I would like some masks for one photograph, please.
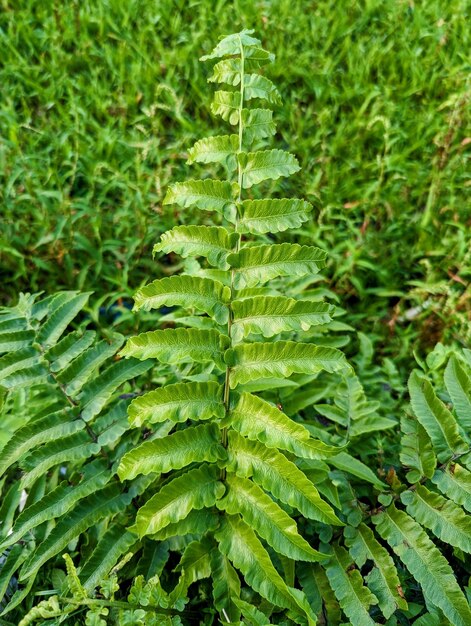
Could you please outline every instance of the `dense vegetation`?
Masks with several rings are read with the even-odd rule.
[[[350,3],[341,14],[328,1],[302,8],[287,2],[223,5],[158,3],[35,5],[27,1],[3,8],[1,47],[11,62],[0,71],[7,89],[1,115],[3,216],[0,249],[5,288],[0,321],[0,624],[121,624],[370,624],[469,625],[471,444],[470,212],[465,205],[469,91],[466,61],[465,4]],[[217,32],[234,31],[234,12],[243,27],[254,25],[263,42],[247,31],[226,38],[210,53]],[[219,88],[210,107],[206,79]],[[196,60],[205,52],[209,70]],[[47,295],[17,295],[42,289]]]

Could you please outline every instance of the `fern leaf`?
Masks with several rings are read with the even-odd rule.
[[[229,459],[226,465],[227,470],[234,473],[243,478],[251,478],[258,484],[282,502],[296,508],[307,518],[317,520],[326,524],[343,525],[334,512],[331,506],[322,499],[312,482],[290,461],[281,453],[276,450],[266,448],[263,444],[250,441],[240,436],[234,431],[229,431],[228,436],[229,443],[228,450]]]
[[[328,304],[310,301],[296,300],[282,296],[257,296],[241,300],[235,300],[232,304],[233,317],[232,334],[233,339],[236,343],[250,334],[260,334],[268,338],[286,331],[294,331],[307,330],[314,325],[329,323],[335,307]]]
[[[8,352],[13,352],[25,348],[29,348],[34,341],[36,332],[32,330],[17,330],[19,331],[5,332],[0,334],[0,354]]]
[[[453,464],[442,470],[437,470],[434,474],[431,480],[443,494],[458,504],[462,506],[469,512],[471,512],[471,472],[458,464]]]
[[[2,556],[2,561],[0,569],[0,600],[3,600],[6,593],[7,593],[12,577],[29,555],[30,549],[20,544],[18,544],[13,546],[6,556]]]
[[[223,401],[223,387],[215,382],[190,382],[188,383],[178,383],[159,388],[134,399],[129,406],[128,413],[131,426],[140,427],[144,423],[154,423],[169,420],[176,422],[184,422],[188,420],[207,420],[214,416],[221,420],[225,413]]]
[[[82,566],[80,570],[79,578],[85,590],[90,593],[104,580],[122,555],[129,551],[137,541],[137,536],[125,529],[119,524],[113,524],[106,532],[100,540],[92,553]]]
[[[257,440],[271,448],[282,449],[295,454],[300,457],[318,459],[338,454],[339,449],[328,445],[318,440],[311,440],[309,431],[303,426],[293,421],[280,410],[261,398],[248,393],[242,393],[239,398],[234,408],[230,410],[228,417],[228,423],[238,432],[253,441]]]
[[[312,548],[303,537],[299,534],[295,523],[286,512],[282,509],[259,487],[247,479],[228,474],[225,481],[228,487],[228,491],[223,498],[217,502],[217,507],[231,515],[240,514],[249,527],[255,530],[276,552],[296,560],[307,561],[319,561],[326,556]]]
[[[438,494],[430,491],[423,485],[417,485],[416,489],[404,491],[401,495],[401,501],[406,505],[407,513],[423,526],[430,529],[435,535],[445,543],[459,548],[465,552],[471,553],[471,518],[458,505]]]
[[[231,294],[230,288],[217,281],[206,278],[183,275],[177,275],[156,280],[138,290],[134,297],[135,302],[134,309],[147,311],[165,306],[181,306],[187,309],[193,308],[208,314],[219,324],[227,324],[229,313],[228,304]]]
[[[36,341],[44,348],[48,348],[55,344],[70,323],[82,309],[88,300],[90,293],[82,293],[84,294],[73,295],[69,298],[54,311],[40,329],[36,337]]]
[[[431,441],[426,431],[420,423],[420,422],[405,415],[401,419],[401,448],[400,459],[402,464],[412,470],[407,473],[407,479],[412,483],[418,482],[423,477],[431,478],[435,472],[436,464],[436,457],[434,453]]]
[[[221,446],[219,429],[216,424],[206,424],[184,429],[166,437],[144,442],[124,455],[118,468],[118,474],[121,480],[129,480],[141,474],[164,473],[185,467],[191,463],[207,461],[213,463],[226,457],[225,449]]]
[[[466,433],[471,432],[471,377],[455,356],[452,356],[447,365],[444,376],[445,383],[453,403],[453,407],[456,413],[459,423]]]
[[[74,396],[78,394],[84,385],[92,376],[98,367],[112,357],[122,345],[124,341],[123,335],[114,334],[110,342],[103,340],[89,348],[75,359],[63,370],[57,376],[58,381],[65,386],[65,390],[68,395]]]
[[[19,541],[28,531],[38,527],[46,521],[58,518],[65,514],[81,499],[93,493],[106,485],[111,476],[105,465],[99,462],[94,462],[85,467],[85,477],[77,486],[71,486],[65,481],[48,493],[44,495],[41,499],[26,507],[17,518],[11,533],[0,543],[0,550]]]
[[[68,581],[68,585],[74,599],[81,600],[87,598],[87,593],[83,588],[77,574],[77,571],[69,554],[67,553],[63,555],[66,565],[67,577]]]
[[[311,246],[301,246],[297,244],[284,243],[282,244],[271,244],[242,248],[238,253],[230,254],[227,258],[228,263],[235,270],[234,287],[238,289],[245,287],[254,287],[281,276],[302,276],[316,273],[325,266],[326,253],[318,248]]]
[[[328,463],[341,470],[353,475],[361,480],[372,484],[377,488],[381,490],[387,489],[387,485],[378,478],[370,468],[363,463],[346,452],[340,452],[340,453],[329,458]]]
[[[228,558],[217,549],[213,549],[210,554],[210,561],[212,577],[212,586],[214,605],[219,612],[225,614],[230,622],[240,622],[240,610],[235,603],[233,599],[239,598],[241,587],[239,577],[236,571],[231,564]]]
[[[0,477],[15,462],[26,455],[29,451],[39,445],[55,439],[69,435],[81,430],[85,427],[84,423],[80,420],[72,420],[75,411],[68,409],[64,409],[37,420],[18,429],[2,450],[0,461]]]
[[[235,155],[239,148],[239,137],[235,134],[230,135],[216,136],[199,139],[188,152],[188,163],[190,164],[195,162],[207,164],[208,163],[219,163],[226,164],[232,171],[236,166],[236,159]]]
[[[129,494],[122,494],[117,485],[112,485],[81,500],[73,510],[61,518],[45,540],[40,544],[23,565],[19,575],[19,580],[24,580],[33,575],[47,561],[59,553],[74,539],[104,518],[109,517],[125,509],[130,500]]]
[[[178,522],[183,519],[193,510],[213,506],[224,493],[224,486],[219,480],[219,469],[215,466],[203,466],[190,470],[167,483],[138,511],[135,525],[137,531],[141,537],[147,534],[153,534],[170,524]]]
[[[246,100],[254,99],[255,98],[262,99],[271,104],[278,105],[281,101],[281,97],[279,92],[271,80],[270,80],[264,76],[257,74],[247,74],[244,78],[244,96]]]
[[[230,234],[224,227],[208,226],[176,226],[173,229],[162,234],[160,242],[154,246],[153,253],[160,252],[168,253],[175,252],[185,258],[189,256],[202,256],[206,258],[210,264],[223,270],[229,269],[229,266],[226,260],[229,253],[231,253],[236,244],[238,237],[236,234]]]
[[[346,366],[345,356],[339,350],[332,348],[288,341],[277,341],[272,343],[239,344],[226,352],[226,362],[230,369],[230,384],[231,388],[244,383],[262,378],[286,378],[295,373],[315,374],[320,371],[335,372]]]
[[[31,385],[38,381],[42,381],[47,377],[48,371],[41,362],[41,357],[37,350],[31,347],[27,347],[7,354],[0,358],[0,386],[9,389],[18,388]]]
[[[170,187],[164,199],[163,204],[177,204],[183,208],[187,208],[193,206],[202,210],[211,211],[216,211],[231,221],[235,214],[235,209],[234,198],[238,190],[237,184],[217,180],[207,179],[205,180],[191,180],[184,182],[176,183]]]
[[[146,332],[129,339],[121,352],[122,356],[132,356],[140,359],[157,358],[160,362],[172,364],[195,361],[201,363],[214,362],[219,369],[225,369],[223,354],[230,341],[228,337],[214,330],[205,330],[176,328],[178,329],[168,329]]]
[[[235,57],[233,58],[223,59],[214,65],[212,75],[208,78],[208,82],[217,83],[225,83],[233,86],[237,86],[241,83],[242,63],[240,58]],[[244,79],[245,77],[245,72],[250,71],[258,70],[266,59],[246,58],[244,61]]]
[[[377,598],[382,612],[387,620],[398,609],[406,611],[408,606],[403,594],[396,568],[392,559],[388,552],[376,539],[371,529],[364,524],[360,524],[358,528],[348,527],[344,530],[345,541],[352,557],[359,568],[363,567],[367,560],[371,560],[374,566],[366,578],[367,585]]]
[[[133,378],[136,378],[150,369],[154,365],[151,360],[140,361],[137,359],[127,359],[114,363],[101,373],[83,389],[80,396],[80,400],[83,406],[81,416],[83,420],[89,421],[99,413],[119,387],[125,382]]]
[[[100,445],[91,441],[89,434],[82,430],[66,437],[49,441],[38,449],[33,451],[27,456],[21,460],[20,465],[27,473],[23,476],[22,481],[23,488],[30,486],[40,476],[46,474],[50,468],[63,463],[68,462],[76,461],[88,458],[96,454],[100,451]]]
[[[199,541],[194,541],[187,545],[176,569],[181,572],[179,582],[170,596],[171,600],[176,600],[187,595],[188,587],[195,582],[202,579],[209,578],[211,575],[210,554],[212,546],[211,542],[206,538]]]
[[[251,36],[254,31],[245,29],[239,33],[232,34],[222,38],[220,41],[210,54],[201,57],[199,61],[206,61],[227,56],[238,55],[240,54],[242,49],[248,46],[258,46],[261,41]],[[266,53],[271,59],[275,57]]]
[[[246,189],[266,180],[276,180],[281,177],[285,177],[290,176],[300,170],[299,163],[295,156],[290,153],[283,150],[275,149],[269,150],[245,153],[241,153],[237,154],[239,163],[242,168],[243,177],[242,180],[242,187]]]
[[[211,111],[214,115],[218,115],[225,121],[232,125],[237,125],[239,122],[240,104],[241,100],[240,92],[232,91],[221,91],[215,91],[213,101],[211,104]]]
[[[369,613],[370,607],[378,603],[377,599],[368,588],[364,586],[360,572],[356,568],[351,568],[352,560],[346,550],[340,546],[334,545],[332,548],[332,557],[325,566],[327,577],[343,611],[350,621],[353,626],[376,626]]]
[[[241,233],[252,233],[257,234],[281,232],[291,228],[298,228],[310,218],[310,214],[312,210],[312,206],[309,202],[298,199],[261,199],[259,200],[245,200],[241,203],[240,208],[241,216],[237,224],[237,231]]]
[[[398,510],[393,506],[389,506],[387,510],[372,518],[379,534],[391,547],[420,585],[426,598],[436,606],[440,608],[454,626],[468,626],[471,622],[471,611],[466,599],[455,578],[451,567],[420,525],[404,512]]]
[[[96,336],[96,331],[86,330],[83,334],[79,331],[70,332],[53,347],[46,351],[44,356],[50,363],[50,368],[52,372],[59,372],[64,369],[76,358],[92,345]]]
[[[324,570],[319,563],[299,563],[297,566],[298,577],[308,600],[315,613],[318,615],[322,612],[327,615],[327,624],[341,624],[341,610],[337,600]]]
[[[202,535],[217,528],[219,524],[220,515],[213,509],[202,509],[200,510],[193,510],[183,519],[177,522],[169,524],[156,533],[150,536],[153,540],[162,542],[171,537],[183,537],[186,535]]]
[[[253,142],[269,138],[275,134],[276,130],[276,126],[273,120],[273,114],[271,110],[267,109],[242,109],[241,116],[244,131],[243,136],[244,143],[251,146]]]
[[[298,606],[289,589],[274,567],[267,552],[251,528],[243,521],[234,516],[225,515],[220,528],[215,534],[220,550],[243,575],[247,583],[256,591],[270,602],[278,606],[297,610]]]
[[[427,432],[431,439],[439,461],[444,462],[468,451],[469,447],[459,433],[458,425],[452,414],[436,396],[432,386],[428,381],[419,376],[417,372],[413,372],[409,379],[409,389],[412,407],[417,418]]]

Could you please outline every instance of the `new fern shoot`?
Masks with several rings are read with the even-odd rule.
[[[173,367],[168,383],[133,400],[128,411],[133,426],[152,425],[170,420],[174,426],[170,435],[152,437],[124,455],[117,471],[123,481],[142,475],[168,475],[159,490],[138,510],[133,530],[141,537],[150,536],[158,540],[200,531],[199,552],[203,549],[213,582],[213,600],[223,622],[239,623],[244,610],[239,573],[252,591],[278,609],[285,609],[296,623],[315,623],[315,617],[302,591],[289,586],[274,564],[282,560],[316,562],[327,557],[303,537],[289,511],[295,509],[307,518],[323,524],[342,525],[333,508],[296,465],[296,458],[320,460],[339,453],[339,449],[315,438],[303,424],[292,419],[252,389],[270,390],[294,374],[312,376],[322,371],[338,372],[347,366],[343,353],[334,348],[302,340],[304,330],[330,320],[331,304],[289,296],[293,278],[312,277],[325,265],[326,253],[319,248],[289,243],[271,244],[265,235],[297,227],[310,218],[311,205],[305,200],[267,197],[265,184],[258,192],[255,186],[294,174],[300,169],[295,156],[283,150],[264,148],[275,132],[270,106],[281,100],[275,85],[260,72],[274,59],[247,30],[222,39],[205,61],[216,61],[209,82],[225,84],[224,90],[216,91],[210,110],[232,126],[234,133],[200,139],[189,151],[189,162],[220,167],[225,177],[194,179],[172,185],[163,203],[215,213],[215,226],[182,224],[163,234],[154,253],[173,253],[205,260],[187,265],[185,273],[157,280],[140,289],[135,296],[136,310],[158,309],[163,306],[182,306],[187,315],[174,318],[181,326],[143,333],[129,340],[121,354],[138,359],[154,358]]]

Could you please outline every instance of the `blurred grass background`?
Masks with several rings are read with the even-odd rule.
[[[208,111],[213,88],[205,83],[209,69],[197,60],[214,46],[219,36],[252,27],[277,59],[269,74],[285,100],[275,116],[279,128],[275,144],[295,152],[303,167],[301,175],[283,183],[283,193],[308,197],[315,206],[314,220],[292,236],[300,242],[320,245],[329,251],[328,283],[348,312],[348,322],[379,341],[383,353],[404,356],[413,348],[427,350],[439,340],[470,341],[471,211],[469,207],[470,101],[470,4],[465,0],[431,1],[375,0],[352,1],[242,0],[238,1],[102,0],[0,0],[0,193],[1,197],[0,252],[1,304],[15,300],[18,291],[53,291],[64,288],[92,289],[101,303],[130,297],[139,284],[173,269],[151,259],[151,247],[161,233],[179,221],[189,223],[202,219],[194,214],[182,215],[160,207],[167,184],[189,177],[184,152],[195,140],[223,129]]]

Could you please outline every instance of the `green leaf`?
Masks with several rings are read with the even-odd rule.
[[[258,200],[244,200],[240,206],[240,211],[241,215],[237,225],[237,231],[241,233],[252,233],[256,234],[281,232],[291,228],[298,228],[309,219],[312,210],[312,206],[309,202],[299,199],[262,199]]]
[[[229,459],[226,465],[227,471],[232,472],[243,478],[252,478],[258,484],[282,502],[296,508],[307,518],[317,520],[327,524],[342,525],[329,504],[322,500],[316,488],[303,472],[299,469],[281,453],[274,449],[268,449],[263,444],[249,441],[240,436],[234,431],[228,431],[228,438],[229,443],[228,450]]]
[[[371,617],[369,613],[370,607],[378,603],[377,598],[363,584],[361,573],[356,569],[351,567],[352,561],[347,551],[340,546],[334,545],[332,548],[332,557],[325,566],[327,577],[343,611],[350,621],[353,626],[375,626],[375,622]]]
[[[319,563],[299,563],[297,566],[298,577],[308,600],[314,612],[318,615],[322,612],[326,615],[327,624],[341,624],[341,612],[340,607],[331,587],[325,572]]]
[[[228,489],[224,497],[217,502],[217,507],[231,515],[240,514],[249,527],[253,529],[277,552],[295,560],[308,561],[318,561],[326,556],[314,550],[298,532],[296,525],[292,518],[259,487],[247,479],[228,474],[225,481]]]
[[[85,590],[90,594],[104,580],[122,555],[126,553],[137,542],[137,536],[125,529],[119,524],[113,524],[102,537],[93,551],[81,568],[79,578]]]
[[[215,92],[213,101],[211,104],[211,112],[215,115],[221,116],[224,121],[228,122],[232,125],[237,125],[239,122],[239,117],[241,97],[240,92],[234,91],[224,91],[220,90]]]
[[[265,100],[270,104],[280,104],[281,100],[280,94],[273,82],[264,76],[257,74],[246,74],[244,78],[244,98],[247,100],[257,98]]]
[[[96,336],[96,332],[87,330],[83,334],[79,331],[74,331],[69,333],[54,346],[45,352],[44,356],[51,363],[50,368],[52,372],[59,372],[69,365],[72,360],[76,358],[92,345]]]
[[[65,481],[51,491],[45,494],[41,499],[26,507],[17,518],[11,533],[0,544],[0,550],[19,541],[27,532],[40,526],[43,522],[58,518],[66,513],[81,499],[93,493],[104,486],[111,476],[105,465],[99,462],[94,462],[85,467],[85,474],[83,479],[77,486],[71,486]]]
[[[235,134],[230,135],[216,136],[201,139],[194,144],[188,151],[188,163],[191,164],[195,162],[207,164],[208,163],[221,163],[227,165],[231,171],[235,169],[236,165],[236,159],[235,155],[239,148],[239,137]]]
[[[18,331],[6,332],[0,334],[0,353],[11,352],[25,348],[30,348],[35,338],[35,331],[31,330],[20,330]]]
[[[110,342],[103,340],[88,349],[71,362],[68,367],[58,374],[57,378],[60,383],[64,384],[66,393],[73,396],[79,393],[83,386],[92,376],[100,365],[105,362],[116,353],[117,350],[122,346],[124,339],[123,335],[114,334]]]
[[[269,448],[282,449],[305,458],[320,459],[338,454],[339,449],[328,445],[318,440],[311,439],[309,431],[302,425],[295,422],[277,408],[261,398],[245,392],[241,394],[235,406],[230,411],[228,415],[228,422],[233,429],[253,441],[258,440]]]
[[[230,288],[217,281],[206,278],[183,275],[178,275],[156,280],[138,290],[134,297],[135,302],[134,309],[147,311],[165,306],[180,306],[186,309],[194,308],[208,314],[219,324],[227,324],[229,316],[229,310],[227,305],[231,296]]]
[[[471,472],[458,464],[452,464],[442,470],[437,470],[434,474],[431,479],[441,492],[458,504],[462,506],[469,512],[471,512]]]
[[[214,606],[220,613],[224,612],[230,622],[240,622],[240,611],[233,600],[239,598],[240,594],[241,586],[238,574],[231,564],[227,557],[221,553],[218,549],[213,549],[210,554],[211,574]]]
[[[219,427],[215,424],[206,424],[184,429],[166,437],[144,442],[124,455],[118,468],[118,474],[121,480],[131,479],[141,474],[164,473],[185,467],[191,463],[207,461],[213,463],[226,457],[225,449],[221,446]]]
[[[54,311],[40,329],[36,337],[36,341],[44,348],[48,348],[55,344],[70,323],[82,309],[88,300],[90,293],[82,293],[84,294],[72,295]]]
[[[251,528],[243,521],[235,516],[225,515],[220,528],[215,534],[221,553],[225,555],[243,575],[247,583],[263,597],[277,606],[297,610],[297,604],[289,589],[274,567],[267,552]]]
[[[404,512],[397,510],[394,506],[390,506],[387,510],[373,517],[373,521],[380,536],[385,539],[413,576],[420,585],[427,600],[440,608],[454,626],[468,626],[471,622],[471,610],[449,564],[427,535],[420,525]]]
[[[445,543],[459,548],[467,553],[471,553],[471,517],[464,512],[457,504],[438,494],[430,491],[424,485],[417,485],[416,489],[401,492],[401,501],[406,505],[407,513],[423,526],[430,529],[435,535]]]
[[[284,243],[282,244],[271,244],[242,248],[239,252],[228,255],[227,260],[231,267],[235,269],[234,288],[239,289],[245,287],[254,287],[282,276],[303,276],[316,273],[325,266],[326,253],[320,249],[312,246],[301,246],[297,244]]]
[[[320,371],[334,372],[346,367],[345,356],[339,351],[333,348],[289,341],[278,341],[270,343],[239,344],[226,352],[226,362],[231,369],[230,376],[230,385],[232,389],[239,384],[262,378],[285,378],[294,373],[316,374]]]
[[[276,180],[281,177],[287,177],[299,171],[300,167],[298,161],[295,156],[290,153],[283,150],[274,149],[270,150],[242,153],[238,153],[237,157],[242,170],[243,177],[242,188],[247,189],[254,185],[269,179]]]
[[[471,431],[471,378],[455,356],[452,356],[449,361],[445,370],[444,377],[445,383],[453,403],[453,407],[457,415],[458,421],[465,432],[468,433]]]
[[[202,535],[212,530],[215,530],[219,524],[220,514],[213,509],[203,509],[201,510],[193,510],[183,519],[177,522],[169,524],[158,532],[150,536],[153,540],[161,542],[172,537],[183,537],[186,535]]]
[[[111,365],[92,380],[83,390],[80,395],[80,399],[82,406],[81,416],[83,420],[89,421],[99,413],[119,387],[125,382],[131,379],[136,378],[150,369],[153,365],[152,360],[141,361],[137,359],[128,359],[126,360],[121,360]]]
[[[184,422],[188,420],[207,420],[214,416],[220,419],[225,416],[225,408],[223,402],[223,387],[215,382],[191,382],[187,383],[178,383],[159,388],[134,399],[129,406],[128,413],[131,426],[140,427],[144,423],[155,423],[170,420],[174,422]]]
[[[362,568],[367,560],[371,560],[374,565],[366,578],[367,585],[377,598],[382,612],[387,620],[398,609],[406,611],[408,606],[403,594],[399,578],[393,560],[388,552],[376,539],[371,529],[363,523],[356,528],[350,526],[344,529],[345,542],[349,549],[351,555],[358,567]]]
[[[256,297],[233,301],[232,306],[233,315],[232,338],[236,343],[250,334],[260,334],[268,338],[285,331],[307,331],[311,326],[328,323],[331,319],[331,314],[336,310],[334,306],[324,303],[300,300],[296,300],[282,296],[254,296]]]
[[[176,226],[173,229],[162,234],[160,243],[156,244],[153,249],[153,253],[160,252],[168,253],[175,252],[185,258],[189,256],[202,256],[206,258],[210,264],[221,269],[226,270],[229,266],[226,260],[229,253],[233,251],[238,238],[237,234],[230,234],[224,227],[208,226]]]
[[[220,370],[226,368],[223,360],[224,352],[230,341],[228,337],[214,330],[205,330],[177,328],[152,331],[140,334],[129,339],[121,352],[121,356],[132,356],[140,359],[157,358],[160,362],[172,364],[195,361],[201,363],[214,362]]]
[[[85,425],[82,420],[72,420],[74,412],[69,409],[65,409],[46,416],[18,429],[2,450],[0,461],[0,477],[15,462],[26,455],[29,451],[39,445],[74,433],[83,429]]]
[[[0,387],[10,389],[28,386],[38,381],[45,381],[48,374],[47,370],[41,362],[41,356],[38,351],[31,347],[27,347],[6,354],[0,358]]]
[[[234,198],[238,191],[238,187],[236,183],[209,179],[203,180],[191,180],[173,184],[168,190],[163,202],[164,205],[169,204],[177,204],[183,208],[187,208],[193,206],[202,210],[211,211],[216,211],[231,221],[234,219],[235,211],[235,207]]]
[[[247,109],[243,108],[241,113],[241,117],[243,128],[243,140],[246,145],[251,146],[255,140],[262,140],[272,137],[276,131],[276,126],[273,120],[273,114],[271,110],[267,109]]]
[[[171,597],[177,599],[185,596],[189,586],[199,580],[211,577],[210,555],[212,544],[206,537],[200,541],[194,541],[187,545],[179,563],[176,569],[181,572],[179,583],[173,592]]]
[[[338,469],[351,474],[356,477],[372,484],[377,488],[381,490],[387,489],[387,485],[378,478],[370,468],[363,463],[346,452],[342,452],[329,458],[328,463]]]
[[[417,482],[423,477],[431,478],[435,472],[436,464],[436,460],[431,441],[426,431],[418,421],[404,414],[401,418],[401,448],[400,459],[402,464],[412,470],[408,472],[407,477],[410,482]]]
[[[141,537],[147,534],[154,534],[169,525],[178,522],[186,517],[191,511],[213,506],[224,493],[224,487],[219,478],[219,469],[215,466],[203,466],[190,470],[167,483],[137,512],[136,529]]]
[[[412,407],[417,418],[429,435],[434,447],[439,462],[445,462],[468,451],[469,447],[459,433],[458,425],[452,414],[437,397],[430,382],[422,378],[417,372],[413,372],[409,379],[409,389]]]
[[[24,580],[33,575],[43,564],[66,548],[69,543],[74,539],[104,518],[109,517],[125,509],[130,500],[128,494],[122,494],[117,485],[112,485],[81,500],[73,510],[59,520],[48,536],[36,549],[23,566],[19,576],[19,580]]]
[[[201,57],[199,61],[205,61],[226,56],[240,55],[243,49],[248,46],[258,46],[261,41],[251,36],[254,31],[245,29],[240,32],[223,37],[210,54]],[[270,58],[274,58],[272,54],[266,53]]]
[[[34,450],[27,456],[21,460],[20,465],[27,472],[23,477],[21,481],[24,489],[29,486],[39,477],[47,472],[51,468],[59,464],[86,459],[96,454],[100,451],[101,446],[90,439],[90,435],[86,431],[82,430],[65,437],[49,441],[39,448]]]

